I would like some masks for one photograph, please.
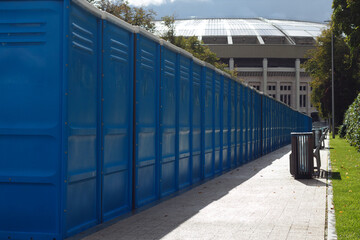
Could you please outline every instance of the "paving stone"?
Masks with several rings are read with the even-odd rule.
[[[288,240],[324,239],[326,196],[326,179],[319,178],[313,179],[296,180],[289,174],[289,156],[291,149],[289,145],[261,158],[240,167],[192,189],[174,198],[165,201],[153,207],[117,222],[110,226],[78,239],[92,240],[131,239],[197,239],[201,240],[226,239],[265,239]],[[323,170],[326,166],[327,158],[322,156],[322,162]]]

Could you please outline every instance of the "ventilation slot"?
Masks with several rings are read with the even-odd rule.
[[[0,46],[4,46],[9,45],[11,46],[34,45],[44,44],[46,41],[45,37],[46,33],[44,27],[46,23],[36,22],[26,23],[0,23]]]
[[[93,49],[94,45],[93,38],[93,33],[78,25],[79,24],[72,23],[72,44],[74,48],[78,48],[77,49],[89,54],[93,54],[94,50]]]
[[[110,40],[111,44],[110,50],[111,52],[110,56],[111,60],[122,62],[127,64],[129,60],[128,51],[128,46],[120,42],[113,39]]]

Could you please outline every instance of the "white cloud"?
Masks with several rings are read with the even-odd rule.
[[[201,2],[210,1],[208,0],[128,0],[129,4],[138,7],[142,6],[155,5],[160,5],[168,3],[172,3],[176,1],[197,1]]]
[[[165,4],[165,3],[169,1],[165,0],[128,0],[129,4],[135,6],[140,7],[140,6],[157,5]],[[175,0],[172,0],[169,2],[173,2]]]

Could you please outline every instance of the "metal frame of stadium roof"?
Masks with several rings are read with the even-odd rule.
[[[175,35],[188,37],[192,36],[196,36],[200,38],[205,37],[227,37],[227,44],[233,44],[232,39],[234,37],[256,37],[259,44],[265,44],[264,38],[271,37],[282,37],[286,39],[288,44],[294,45],[296,44],[294,38],[310,38],[314,39],[321,34],[322,30],[326,28],[327,24],[313,22],[293,20],[283,20],[259,18],[206,18],[202,19],[195,18],[191,19],[183,19],[175,20]],[[159,34],[166,30],[161,21],[155,21],[156,28]]]

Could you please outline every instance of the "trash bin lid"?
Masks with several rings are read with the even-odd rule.
[[[311,135],[314,133],[312,132],[291,132],[291,135]]]

